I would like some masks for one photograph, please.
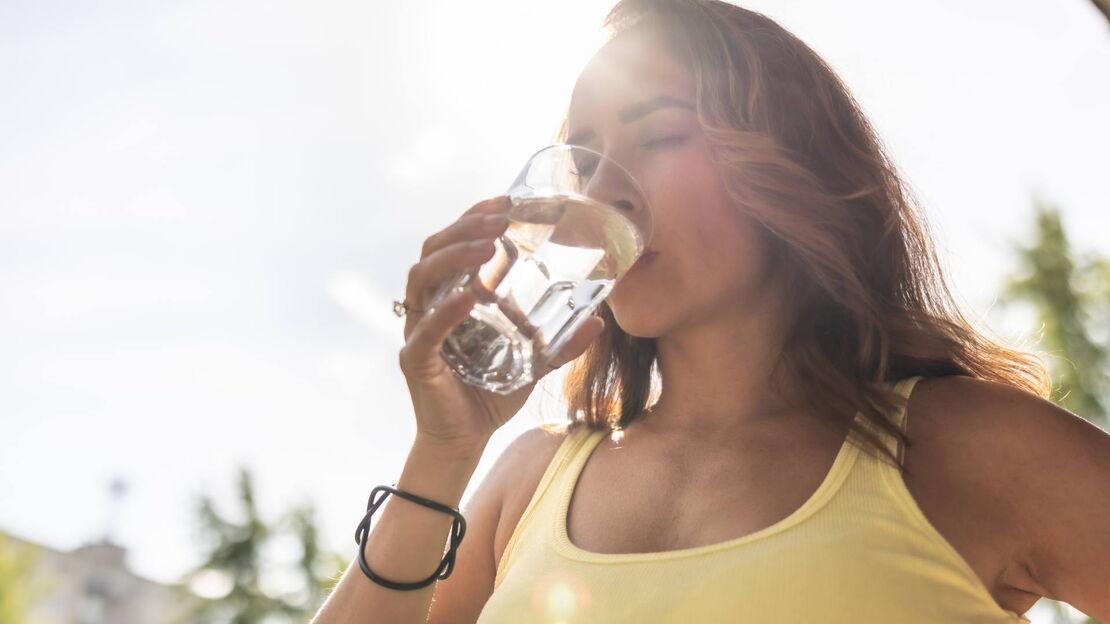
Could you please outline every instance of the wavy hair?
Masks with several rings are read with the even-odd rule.
[[[806,381],[800,403],[848,423],[849,440],[906,468],[870,429],[854,422],[855,412],[908,447],[909,437],[885,415],[903,404],[889,384],[906,377],[959,375],[1006,383],[1047,399],[1052,383],[1042,359],[1031,352],[1005,346],[968,322],[953,299],[923,215],[856,101],[830,67],[804,43],[765,15],[715,0],[621,0],[610,11],[602,24],[611,38],[649,19],[661,25],[667,47],[695,78],[697,118],[735,206],[755,219],[787,290],[787,332],[774,369],[787,365]],[[570,426],[617,432],[641,416],[653,395],[657,340],[628,335],[619,327],[605,301],[595,311],[607,322],[603,334],[570,366],[563,385]],[[567,123],[565,116],[556,140],[566,141]]]

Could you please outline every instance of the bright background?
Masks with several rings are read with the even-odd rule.
[[[110,524],[138,574],[170,582],[200,559],[191,534],[193,496],[203,490],[232,506],[235,466],[243,462],[255,471],[261,510],[275,513],[304,498],[317,502],[324,545],[354,556],[353,534],[372,486],[397,480],[414,432],[409,396],[396,362],[403,324],[390,311],[424,239],[480,199],[503,193],[530,152],[551,142],[578,72],[601,41],[599,24],[611,3],[582,1],[384,2],[141,1],[88,3],[12,0],[0,3],[0,368],[0,528],[63,549],[100,537]],[[743,4],[775,19],[826,58],[858,98],[928,211],[959,298],[1000,332],[1014,337],[1031,329],[1025,316],[991,311],[1003,275],[1014,263],[1007,243],[1029,236],[1034,192],[1062,206],[1069,233],[1080,250],[1110,252],[1106,146],[1110,144],[1110,42],[1105,21],[1086,0],[936,0],[920,3],[765,0]],[[554,375],[519,416],[493,437],[467,496],[510,440],[546,415],[560,417]],[[113,514],[106,485],[116,475],[129,481],[129,495]]]

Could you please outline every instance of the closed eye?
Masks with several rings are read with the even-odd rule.
[[[676,135],[676,136],[663,137],[656,139],[650,140],[640,144],[643,147],[652,147],[660,145],[676,144],[686,139],[685,136]]]

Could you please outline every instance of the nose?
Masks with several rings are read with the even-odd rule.
[[[601,158],[594,157],[595,165],[587,177],[582,180],[583,184],[582,194],[617,209],[622,215],[630,220],[636,225],[644,239],[643,245],[647,246],[652,233],[653,221],[649,205],[642,189],[630,172],[608,156]]]

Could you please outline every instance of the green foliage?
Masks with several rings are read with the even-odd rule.
[[[347,561],[341,554],[333,552],[322,552],[318,544],[317,531],[314,517],[315,511],[311,504],[303,504],[289,511],[283,522],[289,525],[302,546],[302,554],[298,562],[298,568],[306,589],[308,604],[312,606],[309,611],[309,617],[315,614],[337,582],[347,566]]]
[[[302,623],[311,619],[321,605],[333,578],[339,577],[346,565],[342,557],[334,553],[325,553],[319,548],[312,504],[304,504],[294,507],[273,523],[267,523],[260,515],[255,502],[253,478],[247,469],[240,467],[238,477],[238,498],[242,520],[231,520],[219,514],[210,496],[201,496],[197,502],[197,518],[207,554],[201,565],[184,575],[184,583],[190,583],[204,575],[214,573],[230,581],[230,590],[224,596],[198,602],[187,614],[189,621],[205,624],[273,624],[279,622]],[[301,555],[293,570],[264,569],[263,552],[266,545],[283,536],[292,536],[301,548]],[[276,573],[292,574],[300,578],[303,587],[296,591],[280,593],[264,589],[263,575]]]
[[[1070,411],[1104,428],[1110,424],[1107,406],[1110,395],[1110,347],[1106,343],[1107,322],[1110,317],[1110,259],[1093,256],[1076,257],[1066,236],[1058,208],[1035,199],[1036,217],[1035,241],[1028,246],[1016,247],[1021,272],[1006,281],[999,303],[1005,304],[1020,301],[1034,305],[1041,328],[1041,347],[1046,353],[1054,382],[1053,400]],[[1103,345],[1093,339],[1093,335],[1103,335]]]

